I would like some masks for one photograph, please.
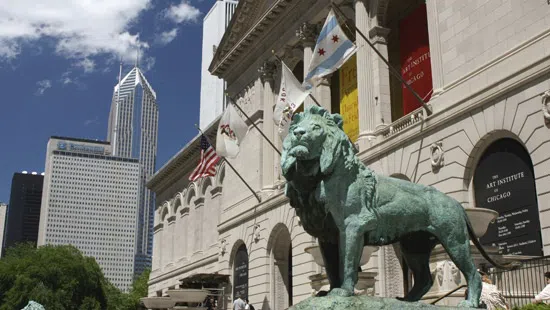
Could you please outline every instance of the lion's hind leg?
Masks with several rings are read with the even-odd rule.
[[[470,241],[467,236],[467,232],[463,232],[461,235],[449,233],[445,241],[442,241],[442,244],[445,248],[449,256],[454,263],[463,274],[467,281],[468,289],[468,299],[463,301],[459,305],[459,307],[472,307],[474,308],[479,306],[479,300],[482,286],[481,282],[481,278],[473,262],[470,249]],[[456,237],[461,236],[463,237]]]
[[[408,266],[412,271],[414,279],[414,287],[408,292],[404,298],[407,301],[417,301],[421,299],[423,295],[427,293],[433,284],[429,266],[429,261],[430,255],[434,247],[437,243],[437,239],[433,238],[431,234],[423,232],[416,232],[405,237],[400,241],[400,245],[403,257]]]

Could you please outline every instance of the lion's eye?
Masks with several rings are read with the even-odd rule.
[[[317,124],[316,123],[313,127],[314,130],[318,130],[321,129],[321,126]]]

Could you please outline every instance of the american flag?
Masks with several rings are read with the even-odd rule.
[[[215,165],[219,162],[221,158],[217,155],[214,149],[208,142],[206,138],[201,134],[201,145],[200,143],[201,151],[201,157],[198,165],[192,173],[189,178],[190,181],[194,181],[200,178],[208,176],[214,176],[216,172]]]

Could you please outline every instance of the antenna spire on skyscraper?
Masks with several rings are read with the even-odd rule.
[[[136,68],[139,67],[140,47],[138,44],[137,49],[136,57],[135,66]]]

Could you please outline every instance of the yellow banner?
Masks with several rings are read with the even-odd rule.
[[[343,127],[344,131],[348,136],[352,142],[356,142],[359,134],[358,100],[357,87],[357,72],[356,55],[354,55],[339,69],[339,79],[340,83],[339,87],[340,93],[340,114],[342,115],[344,123]]]

